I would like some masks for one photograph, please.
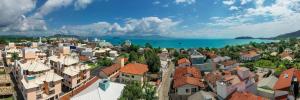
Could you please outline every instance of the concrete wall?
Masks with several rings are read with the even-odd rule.
[[[200,89],[196,86],[187,84],[188,85],[184,85],[182,86],[177,88],[176,90],[176,94],[179,95],[191,95],[192,93],[192,89],[195,88],[196,88],[196,92],[197,91]],[[188,92],[185,91],[188,90]]]
[[[132,80],[141,82],[142,84],[143,82],[143,78],[145,78],[141,75],[135,75],[131,74],[121,73],[119,77],[120,77],[120,78],[124,83],[124,81],[128,81]],[[125,76],[128,75],[127,77]],[[131,77],[134,76],[133,78]]]

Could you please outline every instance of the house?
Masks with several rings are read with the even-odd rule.
[[[47,57],[46,53],[45,53],[40,50],[36,48],[30,48],[26,47],[22,49],[23,55],[23,59],[30,60],[40,59],[41,60],[46,60],[47,58]]]
[[[264,78],[258,82],[257,87],[257,91],[258,95],[263,97],[271,99],[275,99],[275,90],[273,88],[278,79],[278,78],[272,75],[273,76],[266,77],[268,78]]]
[[[197,67],[199,69],[200,69],[201,72],[211,72],[217,69],[217,63],[209,61],[206,63],[202,64],[198,66],[194,66]]]
[[[191,62],[186,58],[182,58],[177,61],[178,67],[184,67],[191,66]]]
[[[219,68],[223,70],[232,70],[238,66],[240,65],[235,61],[233,60],[227,60],[219,64]]]
[[[122,83],[129,81],[137,81],[143,83],[145,79],[145,74],[148,72],[149,68],[148,70],[148,65],[137,63],[130,63],[126,65],[120,69],[120,74],[119,76],[120,82],[124,82]]]
[[[109,55],[110,57],[114,57],[114,58],[119,56],[118,52],[114,50],[110,50],[112,51],[109,51]]]
[[[240,59],[243,61],[254,61],[259,59],[260,58],[260,54],[258,54],[255,50],[251,50],[249,51],[248,51],[240,53]]]
[[[17,62],[12,71],[14,77],[17,83],[17,86],[20,90],[24,99],[27,100],[31,100],[42,99],[46,100],[47,99],[53,100],[54,99],[58,99],[60,95],[62,92],[62,88],[61,81],[63,78],[55,73],[53,73],[55,72],[49,68],[51,67],[45,64],[41,62],[43,61],[28,61],[22,60]]]
[[[275,93],[276,94],[277,89],[279,91],[285,91],[289,93],[289,94],[296,94],[296,95],[300,92],[298,92],[299,88],[298,90],[300,79],[300,71],[294,68],[290,68],[290,69],[283,71],[280,75],[278,80],[275,84],[273,88],[274,88],[275,91],[276,89]],[[288,96],[288,94],[284,95],[278,96],[275,95],[275,98],[275,99],[280,98],[287,98]],[[292,95],[294,96],[296,96],[294,95]]]
[[[187,100],[216,100],[216,99],[213,95],[213,93],[201,90],[200,91],[195,93],[187,98],[189,99]]]
[[[231,58],[227,56],[221,57],[223,56],[217,56],[211,60],[216,63],[218,63],[223,62],[227,60],[230,60]]]
[[[119,74],[119,72],[120,68],[124,66],[124,62],[120,64],[118,63],[114,64],[108,67],[106,67],[102,69],[101,68],[99,74],[100,78],[102,78],[109,79],[114,76]]]
[[[117,100],[121,97],[123,89],[124,89],[125,85],[125,84],[118,83],[112,82],[108,80],[104,79],[98,79],[96,82],[92,83],[93,84],[89,86],[77,94],[70,98],[72,99],[69,100]]]
[[[221,80],[223,75],[222,74],[220,71],[217,70],[212,72],[206,73],[205,72],[204,78],[207,83],[209,88],[212,89],[213,92],[217,92],[216,89],[217,84],[215,83],[219,80]]]
[[[79,62],[79,58],[76,56],[63,56],[62,54],[59,56],[50,56],[49,59],[49,64],[50,64],[52,69],[54,69],[54,72],[60,75],[64,78],[63,83],[63,85],[69,88],[69,89],[73,89],[79,86],[85,82],[90,78],[90,72],[89,67],[87,64],[83,64]]]
[[[193,66],[198,66],[204,63],[206,58],[205,56],[198,52],[198,51],[195,50],[191,53],[190,58],[191,62]]]
[[[175,90],[175,94],[180,95],[184,95],[182,96],[188,95],[192,95],[192,94],[197,92],[201,89],[205,88],[200,71],[195,67],[179,67],[175,69],[175,71],[173,81],[173,89]]]
[[[224,99],[228,97],[228,96],[236,91],[248,91],[254,93],[256,93],[256,89],[255,80],[254,81],[255,74],[251,72],[248,68],[242,67],[237,67],[236,70],[236,74],[230,72],[223,73],[225,74],[224,76],[223,74],[222,79],[217,81],[216,83],[217,87],[216,85],[217,94],[219,99]]]
[[[293,61],[294,55],[291,54],[287,52],[283,52],[280,54],[279,55],[282,61],[283,60]]]
[[[89,57],[93,57],[94,55],[92,48],[86,48],[80,52],[80,56],[81,55]]]

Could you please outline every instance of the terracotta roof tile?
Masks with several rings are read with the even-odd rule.
[[[178,64],[189,63],[191,62],[186,58],[181,58],[183,59],[179,59],[177,62]]]
[[[130,63],[126,65],[120,69],[120,72],[124,73],[131,74],[141,75],[147,72],[148,70],[148,65],[137,63]]]
[[[178,79],[188,74],[189,74],[189,76],[197,78],[201,78],[200,71],[195,67],[180,67],[176,68],[174,75],[174,79]]]
[[[236,62],[237,61],[229,60],[228,61],[224,61],[222,64],[225,66],[229,66],[235,64]]]
[[[273,88],[277,90],[283,89],[287,88],[291,86],[292,77],[295,76],[297,79],[298,81],[300,78],[300,71],[295,69],[296,68],[293,68],[283,71],[279,77],[278,81],[276,83]]]
[[[194,85],[202,87],[204,87],[204,85],[202,81],[201,80],[201,75],[199,70],[195,67],[178,67],[180,68],[176,68],[174,76],[174,81],[173,88],[176,88],[187,84]]]
[[[230,98],[229,96],[229,100],[269,100],[265,98],[260,96],[255,95],[249,92],[236,92],[232,94]]]
[[[114,64],[108,67],[106,67],[100,70],[101,71],[103,72],[108,76],[112,75],[113,73],[120,69],[120,65],[118,64]]]
[[[173,88],[177,88],[184,85],[188,84],[197,86],[202,87],[204,87],[204,85],[202,81],[200,80],[202,79],[191,77],[181,77],[181,78],[174,80]]]

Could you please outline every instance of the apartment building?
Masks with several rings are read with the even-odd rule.
[[[89,66],[85,64],[83,64],[79,62],[79,58],[76,56],[63,56],[62,54],[59,56],[53,56],[49,57],[49,62],[52,67],[52,70],[53,68],[55,73],[56,73],[64,78],[62,84],[63,82],[63,85],[68,87],[69,89],[73,89],[76,87],[77,87],[88,80],[90,77],[90,73]]]
[[[62,77],[58,75],[52,70],[51,70],[49,66],[43,63],[43,61],[35,60],[28,61],[24,60],[20,60],[22,61],[17,61],[12,71],[14,77],[17,83],[18,88],[20,89],[23,96],[25,100],[38,100],[36,99],[43,100],[53,100],[58,99],[61,93],[61,83]]]

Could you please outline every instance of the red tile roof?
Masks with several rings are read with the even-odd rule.
[[[181,78],[174,80],[174,83],[173,88],[177,88],[181,86],[186,85],[188,84],[197,86],[202,87],[204,87],[204,85],[202,81],[200,80],[202,79],[191,77],[181,77]]]
[[[177,68],[176,69],[174,75],[174,79],[178,79],[186,75],[186,74],[190,74],[191,77],[200,78],[201,78],[200,71],[195,67],[179,67]]]
[[[110,66],[102,69],[99,71],[101,71],[107,75],[108,76],[112,75],[113,73],[120,69],[120,65],[118,64],[114,64]]]
[[[187,84],[194,85],[202,87],[204,87],[204,85],[202,81],[201,80],[201,75],[199,70],[195,67],[178,67],[180,68],[176,68],[174,76],[174,81],[173,88],[177,88],[179,87]]]
[[[209,83],[210,83],[214,86],[216,86],[216,81],[220,80],[222,77],[222,76],[221,72],[219,72],[215,71],[217,72],[212,72],[207,74],[206,76],[205,74],[205,78],[208,82]]]
[[[291,86],[292,78],[294,76],[298,79],[296,80],[300,80],[300,71],[295,69],[296,68],[293,68],[283,71],[279,77],[278,81],[276,83],[273,88],[277,90],[284,89],[285,89]]]
[[[231,96],[230,98],[229,96],[229,100],[269,100],[265,98],[260,96],[255,95],[249,92],[234,92]]]
[[[224,61],[222,64],[225,66],[229,66],[235,64],[236,62],[237,61],[229,60],[228,61]]]
[[[137,63],[130,63],[126,65],[120,69],[120,72],[130,74],[141,75],[148,71],[148,65]]]
[[[183,59],[179,59],[177,62],[178,64],[189,63],[190,65],[190,61],[186,58],[181,58]]]

